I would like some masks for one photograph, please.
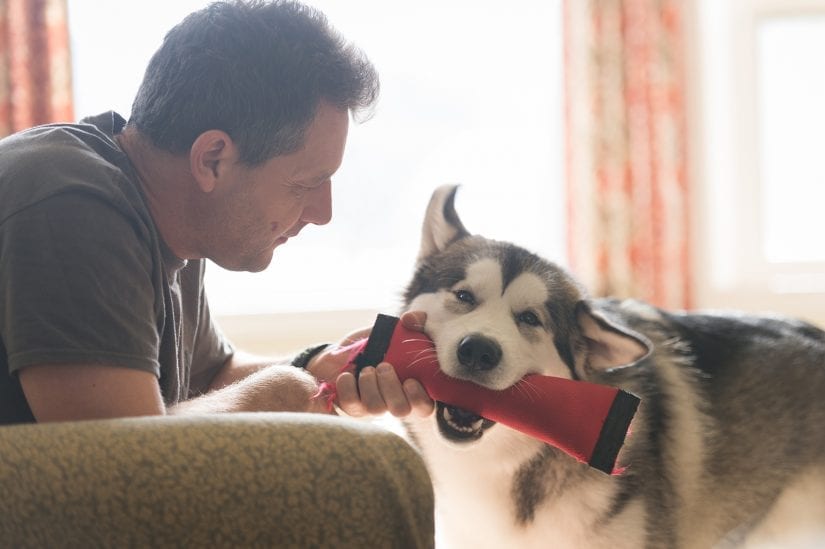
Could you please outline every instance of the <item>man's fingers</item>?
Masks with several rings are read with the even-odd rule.
[[[400,319],[402,323],[406,328],[417,331],[423,331],[426,323],[427,315],[425,311],[410,311],[403,313]]]
[[[366,415],[367,411],[360,399],[357,385],[357,381],[354,375],[348,371],[338,376],[336,383],[338,405],[348,416],[359,417]]]
[[[375,367],[366,367],[361,370],[358,379],[358,386],[361,403],[369,414],[375,415],[380,414],[385,412],[387,408],[382,397],[378,384],[378,378]]]
[[[433,413],[434,403],[420,383],[413,379],[407,379],[402,385],[392,365],[382,362],[376,367],[365,367],[357,378],[348,371],[339,375],[336,381],[337,388],[338,406],[347,414],[354,417],[383,414],[388,411],[395,417],[405,417],[412,413],[424,418]]]
[[[368,415],[377,415],[386,412],[388,408],[379,386],[379,377],[375,367],[364,367],[357,378],[351,373],[347,372],[340,375],[337,380],[338,404],[341,409],[350,416],[357,417]],[[405,401],[406,397],[400,389],[400,385],[396,378],[396,383],[399,387],[398,392]],[[395,402],[398,397],[394,397],[393,407],[399,407]],[[388,377],[386,372],[382,372],[382,378]],[[391,390],[387,388],[388,393],[392,394]],[[382,383],[387,384],[386,379]],[[391,375],[395,375],[394,370]]]
[[[420,417],[426,417],[432,414],[434,410],[434,403],[420,383],[413,379],[407,379],[403,384],[403,388],[411,407],[413,413]]]
[[[395,417],[404,417],[410,414],[411,408],[410,404],[394,369],[389,363],[380,363],[376,370],[377,374],[378,386],[388,411]]]

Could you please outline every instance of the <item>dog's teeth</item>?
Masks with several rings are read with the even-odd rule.
[[[453,429],[459,432],[471,434],[480,430],[483,425],[483,418],[479,418],[470,425],[465,425],[461,424],[454,419],[454,415],[448,407],[443,407],[442,416],[446,423]]]

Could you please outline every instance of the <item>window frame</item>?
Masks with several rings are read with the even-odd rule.
[[[688,44],[696,45],[688,54],[689,105],[691,164],[693,215],[693,241],[695,305],[699,308],[732,309],[754,312],[768,311],[800,317],[819,324],[825,324],[825,262],[770,263],[763,257],[764,228],[761,213],[762,186],[759,162],[759,140],[757,32],[758,23],[766,18],[812,14],[825,15],[825,0],[694,0],[688,23]]]

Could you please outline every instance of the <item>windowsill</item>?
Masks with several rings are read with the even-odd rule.
[[[367,309],[358,310],[342,310],[218,316],[217,321],[224,333],[238,349],[252,353],[270,356],[280,356],[292,354],[312,344],[323,342],[336,342],[352,331],[371,326],[379,312],[395,315],[396,311],[382,311]]]

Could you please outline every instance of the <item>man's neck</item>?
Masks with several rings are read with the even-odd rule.
[[[144,136],[132,127],[127,126],[124,131],[116,136],[117,143],[127,156],[137,172],[139,185],[147,201],[151,215],[162,238],[171,251],[180,259],[194,259],[199,256],[195,251],[188,228],[187,218],[186,197],[194,185],[186,157],[174,155],[158,149]]]

